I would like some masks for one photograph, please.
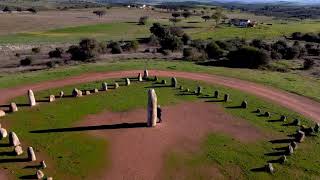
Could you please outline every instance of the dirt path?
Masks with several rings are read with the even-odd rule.
[[[145,128],[146,116],[146,111],[142,109],[119,113],[107,112],[95,115],[90,115],[78,126],[106,126],[111,125],[116,128],[89,131],[89,133],[103,138],[110,143],[109,159],[111,156],[111,167],[98,179],[115,180],[127,179],[138,180],[153,180],[164,179],[161,174],[166,152],[177,146],[185,152],[192,152],[199,149],[199,145],[205,136],[211,132],[218,132],[230,135],[230,136],[243,142],[250,142],[267,137],[261,132],[245,120],[234,117],[224,112],[223,108],[217,105],[203,102],[193,102],[164,107],[163,110],[163,115],[164,122],[160,124],[155,128]],[[120,127],[122,123],[128,123],[126,128]]]
[[[259,96],[267,100],[269,100],[281,105],[308,117],[312,118],[315,122],[320,122],[320,103],[305,97],[273,88],[258,84],[246,81],[233,78],[229,78],[221,76],[199,73],[182,72],[174,71],[166,71],[154,70],[149,73],[153,75],[170,77],[172,76],[189,79],[203,81],[210,83],[222,85],[236,89]],[[32,89],[36,91],[59,87],[79,83],[83,83],[97,80],[101,80],[109,78],[116,78],[130,76],[136,76],[142,70],[133,70],[131,71],[105,72],[106,73],[92,73],[84,74],[77,76],[66,78],[67,79],[49,81],[30,85],[25,85],[18,87],[6,89],[0,89],[0,104],[8,103],[6,102],[14,97],[21,95],[26,94],[28,89]]]

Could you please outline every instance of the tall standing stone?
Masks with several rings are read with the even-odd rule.
[[[17,146],[21,144],[18,137],[17,136],[15,132],[10,132],[9,135],[9,144],[12,146]]]
[[[202,87],[200,86],[198,86],[196,92],[197,96],[198,95],[202,94]]]
[[[147,68],[146,70],[145,68],[143,78],[146,79],[148,79],[149,75]]]
[[[230,98],[230,95],[229,94],[225,94],[224,98],[224,102],[228,102]]]
[[[105,82],[103,82],[102,85],[102,90],[104,91],[108,91],[108,84]]]
[[[0,128],[0,140],[1,140],[7,137],[8,136],[7,131],[6,129],[2,128]]]
[[[118,89],[120,87],[118,83],[115,83],[115,89]]]
[[[31,161],[36,161],[36,156],[32,147],[28,147],[27,152],[28,156],[28,160]]]
[[[32,90],[30,90],[32,89],[28,90],[28,94],[29,102],[30,106],[35,106],[36,104],[36,102],[34,94]]]
[[[60,91],[60,95],[59,93],[60,98],[64,97],[64,92],[62,91]]]
[[[217,91],[214,91],[214,98],[219,98],[219,91],[215,90]]]
[[[148,94],[148,102],[147,113],[148,111],[147,119],[147,123],[148,127],[155,127],[157,122],[157,96],[154,89],[149,89]]]
[[[131,83],[129,78],[126,78],[125,83],[126,81],[126,86],[129,86]]]
[[[44,169],[47,167],[45,161],[44,160],[40,162],[40,164],[43,170]]]
[[[12,102],[11,104],[10,102],[10,107],[9,108],[10,112],[17,112],[18,111],[18,107],[17,107],[16,103]]]
[[[300,143],[304,141],[305,137],[305,133],[303,131],[299,130],[296,136],[296,141]]]
[[[142,74],[140,72],[138,75],[138,81],[141,82],[143,81],[142,76]]]
[[[171,86],[176,88],[177,86],[178,88],[178,83],[176,78],[174,77],[172,77],[171,80]]]

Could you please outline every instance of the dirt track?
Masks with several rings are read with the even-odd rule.
[[[188,79],[205,81],[205,82],[222,85],[236,89],[259,96],[267,100],[269,100],[297,112],[310,118],[317,122],[320,122],[320,103],[305,97],[273,88],[246,81],[214,75],[198,73],[194,73],[173,71],[167,71],[153,70],[149,72],[152,76],[156,75],[159,76],[170,77],[174,76],[180,78],[184,78]],[[109,78],[115,78],[133,76],[137,76],[142,70],[133,70],[131,71],[127,71],[99,73],[90,73],[59,80],[48,81],[46,82],[29,85],[23,85],[19,87],[4,89],[0,89],[0,104],[8,103],[11,98],[21,95],[26,94],[28,89],[32,89],[36,91],[59,87],[79,83],[83,83],[97,80],[101,80]]]

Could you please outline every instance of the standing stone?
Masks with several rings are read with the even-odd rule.
[[[214,98],[219,98],[219,91],[216,90],[214,93]]]
[[[166,80],[162,80],[161,84],[165,85],[167,83]]]
[[[305,137],[305,133],[304,132],[299,130],[296,136],[296,141],[300,143],[303,142]]]
[[[280,165],[281,164],[283,164],[287,161],[287,157],[284,155],[282,155],[279,160]]]
[[[282,122],[285,122],[287,118],[286,116],[282,115],[280,119]]]
[[[59,93],[60,98],[64,97],[64,92],[62,91],[60,91],[60,95]]]
[[[246,109],[248,105],[247,101],[243,101],[241,105],[242,108]]]
[[[32,90],[30,90],[32,89],[28,90],[28,94],[29,102],[30,106],[35,106],[36,104],[36,102],[34,94]]]
[[[43,179],[44,178],[44,174],[41,170],[37,170],[36,173],[37,180],[38,179]]]
[[[182,86],[180,86],[179,89],[182,90],[185,88]]]
[[[143,77],[145,80],[148,79],[149,75],[147,68],[146,70],[145,68]]]
[[[126,86],[129,86],[131,83],[129,78],[126,78],[125,82],[126,80]]]
[[[42,169],[45,169],[47,167],[45,161],[44,160],[40,162],[40,167],[41,165]]]
[[[293,141],[290,143],[290,144],[295,151],[298,147],[297,143]]]
[[[21,144],[18,137],[17,136],[15,132],[10,132],[9,135],[9,144],[12,146],[17,146]]]
[[[187,87],[186,92],[190,92],[190,89],[188,88]]]
[[[230,98],[229,94],[225,94],[224,97],[224,102],[228,102]]]
[[[32,147],[28,147],[27,153],[28,155],[28,160],[31,161],[36,161],[36,156]]]
[[[49,102],[54,102],[55,100],[55,96],[54,95],[50,95],[49,98]]]
[[[81,97],[82,95],[82,91],[77,89],[76,87],[72,92],[72,96],[75,97]]]
[[[23,154],[23,151],[21,146],[17,146],[14,148],[14,152],[16,156],[20,156],[19,155]]]
[[[96,87],[93,91],[94,93],[98,93],[99,91]]]
[[[85,93],[85,95],[90,95],[91,94],[89,90],[86,90]]]
[[[298,119],[296,119],[291,123],[296,126],[300,126],[301,124],[300,120]]]
[[[274,174],[274,169],[272,163],[268,163],[265,167],[266,171],[272,174],[273,172]]]
[[[157,122],[157,96],[154,89],[149,89],[148,94],[148,103],[147,112],[148,112],[147,119],[148,117],[147,122],[148,127],[155,127]]]
[[[267,117],[270,117],[271,115],[271,113],[269,112],[265,112],[265,114],[263,114]]]
[[[198,95],[202,94],[202,88],[203,87],[199,86],[197,88],[196,94]]]
[[[102,90],[104,91],[108,91],[108,84],[105,82],[103,82],[102,85]]]
[[[4,117],[6,115],[5,111],[1,110],[0,111],[0,117]]]
[[[51,177],[47,177],[47,180],[53,180],[53,178]]]
[[[261,113],[261,109],[258,108],[256,111],[256,113]]]
[[[176,78],[174,77],[172,77],[171,80],[171,86],[175,88],[178,86],[178,83]]]
[[[294,148],[290,145],[292,144],[288,145],[288,150],[287,148],[286,152],[288,155],[292,155],[294,152]]]
[[[118,83],[115,83],[115,89],[118,89],[120,87]]]
[[[8,136],[7,131],[6,129],[2,128],[0,128],[0,140],[1,140],[7,137]]]
[[[141,82],[143,81],[142,76],[142,74],[140,72],[138,75],[138,81]]]
[[[156,75],[154,78],[154,81],[158,81],[158,77]]]
[[[320,124],[318,123],[316,123],[314,129],[314,130],[317,134],[320,130]]]
[[[16,103],[12,102],[11,104],[10,102],[10,108],[9,106],[10,110],[9,108],[10,112],[17,112],[18,111],[18,107],[17,107]]]

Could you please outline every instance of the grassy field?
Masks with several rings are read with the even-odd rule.
[[[146,66],[149,69],[174,70],[192,72],[197,72],[221,75],[250,81],[271,86],[314,99],[320,102],[320,80],[292,73],[285,73],[265,71],[244,69],[236,69],[220,67],[209,67],[196,65],[191,62],[154,60],[129,60],[127,61],[120,61],[104,63],[88,64],[71,67],[67,67],[43,71],[10,75],[4,74],[0,77],[0,88],[7,88],[19,85],[41,82],[48,80],[60,79],[81,74],[87,72],[101,72],[122,70],[139,69],[143,70]]]
[[[57,128],[63,128],[73,126],[90,114],[96,114],[107,110],[116,112],[145,107],[146,103],[146,87],[151,86],[152,82],[144,83],[135,83],[128,87],[123,87],[119,89],[80,98],[65,98],[53,103],[44,103],[34,108],[22,107],[19,112],[9,115],[2,120],[4,126],[8,123],[11,129],[15,131],[23,142],[33,146],[36,150],[44,156],[50,168],[46,169],[45,173],[59,179],[83,179],[91,177],[94,173],[101,171],[111,163],[105,160],[108,159],[108,143],[80,132],[49,133],[38,135],[29,131]],[[225,135],[217,135],[213,134],[204,140],[203,145],[200,152],[186,155],[174,153],[167,155],[165,171],[169,178],[178,169],[191,168],[186,177],[199,179],[203,174],[196,173],[192,175],[199,167],[213,165],[223,170],[224,177],[231,177],[234,172],[229,168],[224,168],[232,165],[240,169],[239,174],[245,178],[266,178],[270,179],[274,177],[284,178],[289,174],[296,174],[308,178],[312,178],[320,175],[318,154],[320,148],[319,138],[313,137],[308,138],[306,142],[300,145],[294,155],[289,157],[289,163],[285,165],[275,165],[277,172],[274,176],[264,173],[251,172],[250,169],[262,166],[276,157],[264,155],[265,153],[272,152],[274,147],[281,147],[286,144],[273,145],[267,142],[259,142],[247,144],[241,144]],[[185,101],[212,100],[211,95],[214,90],[219,90],[221,94],[228,92],[231,96],[231,103],[215,102],[225,107],[226,112],[245,119],[258,128],[274,137],[285,138],[296,131],[296,127],[288,126],[283,126],[278,122],[268,122],[268,120],[277,120],[282,114],[288,117],[289,122],[296,118],[301,119],[304,125],[313,125],[311,121],[282,107],[265,102],[258,98],[238,91],[218,86],[214,86],[200,82],[178,79],[179,83],[186,88],[194,89],[201,84],[204,94],[200,96],[179,96],[183,91],[169,87],[165,88],[156,88],[163,85],[156,85],[155,89],[158,95],[159,103],[163,105],[174,104]],[[88,89],[99,88],[102,81],[65,87],[37,92],[36,97],[41,100],[50,94],[57,94],[61,90],[70,93],[73,88]],[[5,163],[0,166],[14,170],[16,177],[23,177],[34,173],[32,169],[13,163]],[[272,112],[272,118],[260,117],[252,111],[259,107],[264,111]],[[249,109],[229,108],[239,105],[244,98],[249,102]],[[13,100],[18,103],[27,103],[26,97],[18,97]],[[1,148],[1,151],[9,151],[11,148]],[[109,84],[115,80],[107,80]],[[4,155],[4,159],[11,158]]]

